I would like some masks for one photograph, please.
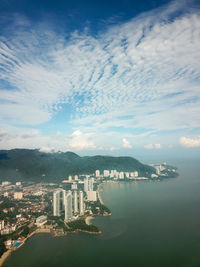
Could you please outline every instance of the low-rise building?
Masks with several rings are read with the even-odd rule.
[[[15,192],[14,195],[14,199],[21,200],[23,197],[23,192]]]
[[[47,216],[45,215],[41,215],[43,216],[40,216],[37,218],[35,223],[38,227],[45,224],[47,221]]]

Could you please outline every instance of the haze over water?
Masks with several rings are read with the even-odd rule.
[[[109,217],[98,217],[93,221],[103,232],[101,236],[90,235],[82,233],[76,234],[69,234],[64,237],[53,238],[50,234],[38,234],[29,239],[23,247],[11,255],[5,263],[5,267],[25,267],[39,266],[43,267],[60,266],[148,266],[198,266],[200,263],[200,213],[199,209],[200,205],[200,179],[199,175],[200,171],[198,160],[194,161],[185,161],[173,162],[173,165],[177,166],[180,176],[174,179],[170,179],[160,182],[140,182],[134,183],[108,184],[104,185],[101,195],[105,203],[111,210],[113,214]]]

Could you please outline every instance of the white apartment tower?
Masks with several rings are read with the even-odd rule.
[[[110,173],[110,178],[114,178],[114,170],[111,170]]]
[[[67,221],[71,219],[73,215],[72,212],[72,193],[69,189],[69,191],[67,191],[65,198],[65,221]]]
[[[60,190],[56,190],[58,191],[54,191],[53,194],[53,216],[58,216],[62,215],[60,213]]]
[[[120,172],[119,174],[119,178],[122,179],[124,179],[124,172]]]
[[[74,200],[73,198],[74,202],[74,214],[78,213],[78,197],[76,189],[74,192]]]
[[[100,170],[96,170],[95,175],[97,177],[101,176],[100,175]]]
[[[109,177],[110,175],[110,171],[108,170],[104,170],[103,175],[105,177]]]
[[[88,182],[88,191],[93,191],[94,178],[90,178]]]
[[[87,192],[88,190],[88,178],[85,178],[84,181],[84,191]]]
[[[62,210],[64,210],[65,204],[65,202],[66,192],[63,188],[61,192],[62,192],[61,204],[62,202]]]
[[[94,178],[85,178],[84,181],[84,190],[87,194],[88,191],[93,191]]]
[[[84,213],[84,206],[83,193],[81,190],[79,193],[79,209],[80,215],[83,215]]]

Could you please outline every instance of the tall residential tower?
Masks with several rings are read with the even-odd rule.
[[[60,206],[60,190],[58,190],[54,192],[53,195],[53,216],[59,216],[61,215]]]
[[[72,193],[70,190],[66,193],[65,200],[65,221],[69,221],[72,217],[73,216],[72,207]]]

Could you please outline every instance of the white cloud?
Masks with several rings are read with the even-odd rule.
[[[32,131],[28,131],[22,134],[21,137],[27,139],[25,138],[30,138],[35,137],[39,135],[39,131],[37,130],[30,130]]]
[[[70,135],[69,148],[73,150],[96,149],[96,146],[93,140],[92,139],[92,134],[84,134],[80,131],[78,130],[74,132],[73,132],[71,136]]]
[[[124,137],[122,141],[123,141],[123,147],[126,148],[131,149],[132,147],[131,143],[126,139]]]
[[[200,147],[200,137],[196,138],[193,139],[193,138],[184,137],[184,136],[180,138],[180,144],[185,147],[192,148],[196,147]]]
[[[41,152],[48,153],[54,153],[55,151],[55,149],[50,147],[42,147],[38,150]]]
[[[73,133],[66,143],[63,136],[57,134],[55,140],[45,136],[33,136],[31,143],[19,136],[11,138],[7,145],[11,146],[15,143],[24,146],[34,146],[38,143],[48,147],[49,143],[53,142],[55,147],[62,146],[74,149],[94,149],[98,146],[104,144],[103,137],[108,130],[123,128],[127,131],[125,137],[129,138],[127,134],[141,129],[147,132],[192,129],[199,127],[200,100],[199,93],[200,61],[200,16],[197,9],[184,14],[181,1],[175,1],[161,9],[145,13],[125,23],[109,27],[107,31],[99,34],[94,37],[88,33],[73,32],[67,40],[65,36],[49,30],[48,25],[32,25],[26,18],[17,19],[23,27],[14,28],[13,32],[9,32],[9,37],[3,35],[0,39],[0,77],[1,81],[0,88],[0,124],[9,123],[16,126],[20,124],[33,125],[41,124],[50,120],[64,105],[68,106],[67,112],[75,129],[81,129],[81,131]],[[116,142],[109,145],[115,148],[122,138],[122,135],[115,138]],[[123,144],[126,148],[133,147],[125,138]],[[160,144],[151,145],[155,148],[160,149]],[[96,144],[96,139],[101,139],[101,144]],[[180,15],[170,20],[175,13]],[[95,143],[91,134],[95,132]],[[144,148],[152,148],[150,144]]]

